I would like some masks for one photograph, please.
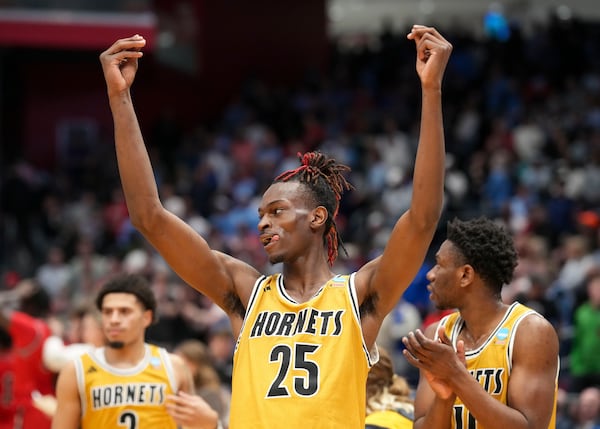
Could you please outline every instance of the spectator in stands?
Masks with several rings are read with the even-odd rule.
[[[189,367],[194,381],[195,393],[201,397],[219,414],[219,419],[226,428],[228,425],[228,418],[231,392],[228,384],[223,383],[215,367],[214,360],[208,348],[203,342],[193,339],[189,339],[177,344],[173,351],[173,353],[181,357]]]
[[[557,421],[556,429],[600,429],[600,388],[594,386],[583,389],[579,395],[571,398],[567,404],[567,410],[566,415],[561,416],[561,419]]]
[[[414,408],[411,389],[406,379],[396,374],[390,356],[384,348],[379,348],[380,355],[379,360],[371,369],[367,378],[367,406],[366,429],[412,429],[414,416]]]
[[[576,309],[574,315],[574,333],[569,360],[572,383],[569,390],[573,392],[580,392],[585,388],[591,386],[600,386],[600,272],[591,277],[587,282],[587,300]]]

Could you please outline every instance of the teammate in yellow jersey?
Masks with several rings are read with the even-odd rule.
[[[518,257],[510,235],[505,228],[486,218],[479,218],[466,221],[455,220],[448,223],[447,236],[436,255],[436,264],[428,273],[430,298],[437,308],[459,310],[442,319],[438,325],[431,325],[424,334],[417,330],[402,339],[407,349],[404,353],[409,362],[419,368],[421,376],[415,399],[415,429],[437,427],[460,429],[546,429],[555,427],[555,421],[559,364],[559,346],[557,334],[551,324],[537,312],[518,303],[507,304],[502,302],[501,291],[503,285],[511,281]]]
[[[52,422],[52,429],[88,429],[117,427],[127,429],[149,428],[174,429],[179,427],[199,429],[215,429],[218,425],[218,415],[199,397],[191,394],[193,387],[191,376],[183,361],[178,357],[157,346],[145,343],[144,337],[146,328],[154,321],[156,304],[155,298],[145,278],[137,275],[124,275],[108,281],[97,295],[96,304],[101,313],[103,330],[106,337],[106,346],[94,349],[73,360],[60,372],[57,384],[57,398],[58,406]]]
[[[100,55],[114,123],[117,161],[128,208],[132,223],[159,252],[181,278],[219,305],[229,316],[235,335],[239,335],[234,357],[230,429],[289,429],[310,427],[363,429],[365,416],[365,386],[368,369],[377,358],[374,346],[377,333],[384,318],[393,308],[420,268],[437,227],[442,209],[445,155],[441,100],[442,78],[453,47],[433,27],[413,26],[407,37],[416,44],[416,69],[421,82],[422,96],[420,137],[415,163],[411,207],[397,221],[383,254],[349,275],[338,276],[330,269],[337,256],[339,238],[335,220],[343,192],[351,187],[343,175],[349,168],[320,152],[301,153],[299,168],[281,174],[264,193],[258,212],[258,230],[271,263],[282,263],[282,274],[266,277],[245,262],[211,249],[208,242],[188,225],[163,207],[132,102],[130,91],[146,41],[138,35],[117,41]]]

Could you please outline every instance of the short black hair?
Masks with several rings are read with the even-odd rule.
[[[447,238],[459,251],[465,263],[469,264],[492,290],[500,295],[503,285],[511,282],[518,260],[518,255],[511,235],[506,228],[490,219],[483,217],[464,221],[457,219],[449,221],[447,225]]]
[[[110,280],[102,287],[97,296],[95,302],[96,307],[101,311],[104,297],[108,294],[113,293],[128,293],[136,296],[146,310],[151,310],[153,314],[153,321],[157,320],[156,307],[157,305],[155,296],[148,281],[144,276],[137,274],[124,274],[115,277]]]

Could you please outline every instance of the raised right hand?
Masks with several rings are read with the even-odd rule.
[[[134,80],[138,66],[138,59],[143,56],[141,49],[146,45],[146,41],[141,35],[135,35],[131,37],[117,40],[114,44],[102,53],[99,58],[101,62],[109,96],[119,94],[128,91]]]
[[[453,47],[435,28],[418,25],[414,25],[407,37],[410,40],[414,40],[416,45],[417,54],[416,63],[416,68],[422,84],[423,88],[441,89],[443,75]]]

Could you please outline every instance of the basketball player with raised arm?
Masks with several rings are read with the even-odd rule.
[[[266,276],[247,263],[212,249],[207,241],[179,218],[163,207],[132,101],[131,90],[146,41],[138,35],[117,41],[100,55],[114,123],[117,158],[121,180],[132,223],[158,251],[179,276],[191,286],[211,299],[227,313],[238,338],[234,356],[230,429],[297,428],[364,429],[366,377],[370,367],[377,359],[375,340],[383,319],[393,308],[421,266],[441,216],[444,184],[445,152],[442,113],[442,79],[453,46],[434,28],[414,25],[407,37],[416,44],[416,67],[422,91],[420,136],[414,171],[411,207],[396,222],[384,252],[353,273],[338,276],[331,268],[337,256],[339,240],[336,219],[342,194],[351,187],[343,175],[349,168],[320,152],[300,153],[300,167],[279,175],[264,193],[258,212],[258,230],[269,261],[282,264],[282,273]]]

